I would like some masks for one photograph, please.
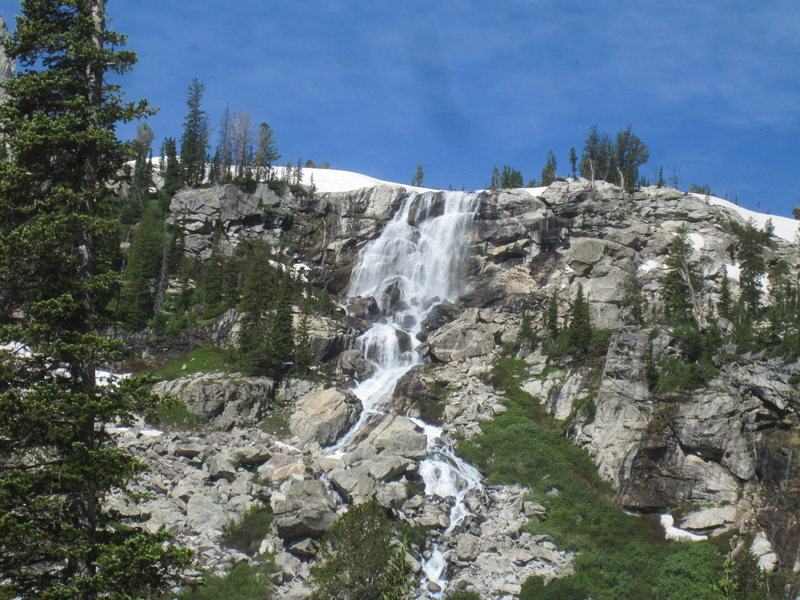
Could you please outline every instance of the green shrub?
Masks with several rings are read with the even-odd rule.
[[[362,504],[351,506],[347,512],[327,530],[323,538],[316,562],[311,567],[311,582],[315,588],[314,598],[318,600],[364,600],[405,599],[416,582],[413,572],[405,557],[406,550],[398,541],[393,527],[381,506],[374,500]]]
[[[478,592],[469,590],[460,590],[454,592],[447,596],[447,600],[481,600],[480,594]]]
[[[237,563],[226,575],[212,575],[205,578],[201,584],[184,589],[178,596],[178,600],[267,600],[272,597],[273,585],[271,578],[276,569],[271,557],[269,557],[260,564]]]
[[[169,396],[156,406],[154,411],[147,416],[147,421],[153,425],[167,428],[186,429],[195,429],[201,427],[207,423],[206,417],[189,411],[183,402],[173,396]]]
[[[253,555],[257,553],[259,545],[269,531],[269,527],[274,517],[270,505],[256,504],[249,506],[239,518],[225,526],[223,530],[222,542],[225,546],[236,549],[246,554]]]

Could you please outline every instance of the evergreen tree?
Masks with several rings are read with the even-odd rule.
[[[500,188],[500,179],[499,170],[497,166],[495,166],[492,173],[491,183],[490,188],[495,190]]]
[[[405,559],[405,550],[395,536],[392,526],[382,508],[374,499],[362,504],[352,506],[325,534],[315,563],[311,568],[311,579],[316,589],[313,595],[314,600],[404,600],[408,598],[415,581],[413,572]]]
[[[301,314],[296,333],[294,344],[294,362],[293,369],[294,373],[302,376],[308,374],[314,358],[311,347],[309,331],[309,316],[306,309]]]
[[[724,268],[720,286],[720,295],[717,307],[717,311],[720,317],[730,320],[732,317],[733,302],[731,293],[729,280],[726,269]]]
[[[649,158],[649,149],[632,131],[630,124],[626,129],[617,133],[615,147],[615,167],[617,174],[615,182],[628,191],[633,191],[639,179],[638,170],[640,166],[646,163]]]
[[[253,253],[245,268],[242,286],[242,299],[240,307],[242,314],[238,348],[240,362],[244,371],[250,374],[264,374],[268,371],[267,362],[269,351],[268,343],[269,335],[269,311],[274,294],[275,278],[274,271],[269,262],[271,256],[268,246],[261,241],[254,245]]]
[[[183,175],[181,165],[177,155],[177,146],[174,138],[165,138],[162,147],[162,163],[163,171],[162,175],[164,181],[162,189],[166,195],[170,197],[181,188],[183,181]]]
[[[557,172],[557,163],[555,155],[552,151],[548,151],[546,159],[546,163],[541,173],[541,186],[548,186],[554,182]]]
[[[152,314],[155,295],[155,282],[160,270],[162,254],[164,217],[155,201],[149,203],[142,219],[135,232],[128,255],[127,262],[122,274],[122,284],[120,296],[120,318],[129,328],[143,328]]]
[[[201,292],[203,303],[203,318],[207,319],[217,316],[224,310],[223,305],[224,273],[224,257],[221,256],[219,249],[219,242],[217,237],[212,247],[212,251],[210,256],[203,266],[203,272],[201,288]]]
[[[699,266],[691,260],[692,245],[688,235],[688,231],[685,226],[677,231],[675,237],[668,247],[668,254],[665,261],[666,273],[660,278],[661,288],[660,293],[663,305],[665,319],[671,323],[678,324],[694,322],[698,326],[702,327],[702,314],[698,294],[700,283]]]
[[[256,170],[256,180],[261,181],[264,177],[271,178],[271,165],[282,157],[278,152],[276,143],[273,131],[267,123],[263,122],[259,125],[258,142],[258,149],[255,156],[254,163]]]
[[[508,165],[504,165],[500,181],[500,187],[504,189],[513,189],[522,187],[523,181],[521,172],[512,168]]]
[[[573,353],[584,353],[588,351],[591,346],[591,342],[593,329],[591,320],[588,300],[584,297],[582,285],[579,285],[578,290],[570,308],[570,320],[567,329],[567,334],[570,348]]]
[[[741,291],[740,300],[746,312],[750,315],[758,315],[762,291],[761,286],[766,269],[766,264],[763,253],[763,247],[768,241],[768,235],[758,230],[751,220],[745,227],[737,230],[738,242],[736,257],[740,267],[740,275],[739,282]]]
[[[424,174],[423,171],[423,165],[418,163],[415,175],[413,176],[411,181],[411,185],[417,187],[422,187],[423,185]]]
[[[6,102],[0,106],[0,131],[10,151],[0,165],[0,343],[20,342],[33,352],[2,355],[0,389],[0,596],[11,598],[81,599],[151,597],[178,580],[189,555],[169,544],[166,532],[152,534],[105,508],[105,498],[113,489],[125,489],[127,481],[145,466],[115,446],[105,426],[155,402],[142,384],[129,380],[102,388],[96,384],[95,369],[110,360],[120,345],[99,336],[99,329],[109,323],[118,254],[118,208],[107,190],[130,152],[115,136],[116,121],[142,118],[148,111],[146,103],[123,103],[118,86],[104,80],[108,69],[121,74],[136,62],[133,52],[120,50],[125,38],[107,29],[103,0],[24,0],[14,36],[4,44],[8,56],[22,66],[20,74],[5,83]]]
[[[555,291],[548,306],[546,321],[546,329],[551,340],[555,340],[559,332],[558,301],[558,297]]]
[[[635,270],[627,276],[623,285],[624,296],[623,297],[623,306],[629,309],[627,322],[634,325],[643,325],[645,321],[645,300],[642,293],[642,284]]]
[[[577,157],[576,152],[574,147],[571,147],[569,151],[569,159],[571,170],[572,177],[575,178],[577,175]]]
[[[152,165],[150,160],[154,135],[148,124],[140,124],[137,128],[137,136],[131,145],[135,156],[134,170],[130,185],[125,196],[121,210],[120,219],[123,224],[134,224],[142,217],[149,195],[149,191],[152,184]]]
[[[230,180],[230,174],[233,158],[232,124],[230,114],[230,107],[226,105],[219,123],[218,145],[215,153],[216,171],[215,169],[217,181],[225,183]]]
[[[268,319],[267,350],[267,374],[277,379],[286,373],[293,361],[295,352],[293,326],[293,287],[291,277],[284,273],[280,273],[275,300]]]
[[[181,147],[180,152],[183,169],[183,182],[189,186],[197,186],[202,184],[205,178],[205,170],[206,152],[208,147],[209,129],[207,113],[201,108],[201,104],[205,86],[195,77],[189,86],[186,104],[189,109],[184,119],[184,130],[181,139]]]

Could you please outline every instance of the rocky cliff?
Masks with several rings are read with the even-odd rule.
[[[647,362],[670,358],[678,342],[658,321],[635,325],[628,293],[633,280],[645,307],[657,307],[668,246],[681,226],[687,226],[695,260],[702,269],[701,301],[706,308],[717,304],[724,271],[737,292],[735,255],[738,239],[730,223],[744,224],[741,214],[705,197],[653,186],[630,194],[604,182],[558,181],[546,189],[481,191],[462,272],[468,291],[455,300],[435,306],[420,327],[419,340],[399,340],[416,348],[429,362],[412,368],[396,385],[390,411],[348,451],[334,456],[324,450],[356,422],[362,407],[349,389],[375,367],[354,341],[392,300],[344,297],[359,249],[379,234],[410,192],[402,187],[380,185],[350,192],[281,195],[263,184],[248,194],[231,185],[179,192],[172,200],[170,224],[184,233],[187,254],[208,258],[216,234],[222,251],[232,253],[242,240],[261,238],[290,249],[311,280],[333,292],[350,316],[312,319],[310,338],[321,370],[328,374],[324,384],[290,379],[275,387],[269,379],[207,374],[159,385],[158,391],[176,395],[223,430],[193,433],[128,430],[120,438],[155,465],[141,486],[156,495],[138,511],[150,528],[164,524],[186,542],[202,548],[201,559],[208,566],[229,565],[240,556],[221,547],[219,530],[247,504],[259,500],[270,503],[277,518],[263,546],[277,552],[284,598],[303,598],[309,592],[304,582],[321,533],[351,504],[375,498],[403,520],[427,528],[429,540],[449,548],[445,573],[452,589],[476,589],[488,598],[512,598],[530,574],[555,578],[570,573],[571,554],[559,549],[545,536],[530,535],[523,526],[544,508],[526,499],[524,488],[489,486],[468,492],[464,502],[471,514],[450,532],[448,501],[423,493],[419,462],[426,454],[426,438],[417,416],[467,438],[478,432],[479,423],[507,410],[487,376],[493,361],[517,339],[524,312],[543,331],[548,305],[555,300],[562,316],[580,286],[588,298],[594,325],[611,329],[606,355],[593,364],[555,358],[523,346],[518,351],[528,366],[523,388],[559,419],[572,442],[587,449],[627,510],[643,513],[674,513],[678,527],[701,535],[754,534],[762,568],[800,571],[800,528],[796,508],[800,500],[800,476],[794,459],[800,445],[800,362],[730,351],[716,362],[716,374],[700,389],[664,392],[652,391],[646,379]],[[798,246],[773,234],[765,251],[768,264],[784,264],[796,278],[800,264]],[[224,329],[223,343],[235,344],[236,327]],[[420,547],[415,560],[424,561],[431,545]],[[412,208],[408,220],[422,219]],[[267,417],[267,430],[255,427]]]

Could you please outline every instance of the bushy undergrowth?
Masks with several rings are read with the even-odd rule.
[[[194,429],[202,426],[207,423],[207,419],[202,415],[190,412],[182,401],[174,397],[169,397],[156,407],[152,414],[148,415],[147,420],[151,425],[168,428],[187,429]]]
[[[544,585],[540,578],[532,578],[524,585],[520,599],[529,600],[591,598],[595,600],[617,600],[623,598],[657,598],[672,600],[714,598],[696,590],[711,592],[713,583],[720,578],[723,557],[710,542],[703,542],[691,547],[684,544],[666,544],[656,519],[630,516],[614,503],[614,492],[597,474],[595,466],[587,452],[571,444],[555,421],[550,418],[541,404],[519,387],[520,378],[527,377],[525,362],[509,358],[498,360],[493,371],[493,384],[504,393],[507,412],[481,424],[481,434],[458,446],[462,456],[479,467],[491,483],[522,484],[530,488],[532,499],[547,507],[547,517],[540,522],[531,522],[528,527],[532,532],[550,535],[561,548],[577,551],[574,575]],[[674,580],[676,570],[681,572],[679,586]]]
[[[239,518],[225,526],[223,530],[222,542],[225,546],[236,549],[246,554],[253,555],[257,553],[259,545],[267,534],[274,515],[269,505],[256,504],[247,508]]]
[[[183,589],[177,600],[266,600],[272,597],[272,592],[274,588],[271,578],[276,569],[273,561],[269,557],[260,564],[237,563],[229,572],[223,575],[209,575],[202,584]]]

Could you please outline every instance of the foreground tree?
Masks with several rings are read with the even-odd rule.
[[[401,600],[409,597],[414,581],[413,571],[405,558],[405,549],[396,538],[391,524],[380,506],[374,499],[366,503],[354,506],[327,531],[321,545],[316,562],[311,569],[311,576],[316,588],[313,598],[317,600]]]
[[[118,210],[108,186],[128,156],[128,148],[116,139],[115,124],[147,115],[147,103],[124,103],[118,86],[105,83],[105,71],[126,72],[136,60],[133,52],[119,50],[125,38],[106,29],[104,0],[24,0],[14,36],[4,44],[7,54],[22,66],[21,74],[4,84],[8,101],[0,107],[0,132],[8,143],[8,156],[0,165],[0,342],[18,350],[0,352],[0,547],[0,597],[61,599],[149,597],[178,579],[189,562],[188,552],[168,544],[166,532],[152,534],[126,523],[124,517],[106,509],[104,498],[146,467],[116,447],[105,425],[152,406],[152,397],[135,381],[100,387],[96,380],[96,368],[113,358],[120,345],[97,332],[109,322],[108,308],[114,295],[118,259]]]

